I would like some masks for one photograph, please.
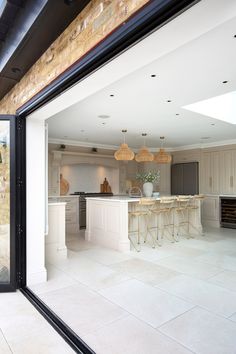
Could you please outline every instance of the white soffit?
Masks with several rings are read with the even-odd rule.
[[[182,46],[234,17],[236,12],[236,0],[202,0],[178,16],[128,50],[118,56],[100,69],[60,95],[56,98],[30,115],[31,118],[45,120],[58,113],[75,104],[106,87],[116,81],[145,66]],[[155,46],[159,50],[153,50],[153,42]]]
[[[219,96],[213,97],[209,99],[198,102],[182,107],[182,108],[210,117],[232,124],[236,124],[236,90]]]

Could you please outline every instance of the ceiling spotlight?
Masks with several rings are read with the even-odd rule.
[[[152,78],[156,77],[156,74],[152,74],[151,77],[154,77]]]
[[[211,123],[211,126],[215,126],[215,123]]]
[[[114,97],[114,94],[110,94],[110,97]]]
[[[201,137],[202,140],[206,140],[210,139],[210,137]]]
[[[235,33],[234,38],[236,38],[236,34]]]
[[[82,130],[79,131],[82,133],[84,133],[86,131],[82,129]]]
[[[105,125],[107,123],[103,122],[102,121],[102,125]]]
[[[109,115],[101,114],[103,115],[98,115],[98,117],[102,119],[107,119],[111,117]]]
[[[171,100],[167,100],[168,103],[173,102]]]
[[[228,81],[226,80],[221,82],[224,84],[228,83]]]
[[[176,112],[176,116],[179,116],[181,114],[177,113]]]

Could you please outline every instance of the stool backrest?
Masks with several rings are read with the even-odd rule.
[[[201,200],[205,199],[205,195],[201,194],[197,195],[195,195],[194,194],[193,199],[197,200]]]
[[[142,197],[144,198],[140,198],[139,203],[140,205],[151,206],[155,204],[156,202],[156,200],[152,198]]]
[[[191,200],[193,198],[190,196],[177,196],[177,202],[179,206],[183,207],[187,207],[187,206]]]
[[[174,197],[170,198],[172,197],[163,197],[160,199],[160,203],[162,204],[166,204],[165,205],[171,204],[175,202],[176,198]]]

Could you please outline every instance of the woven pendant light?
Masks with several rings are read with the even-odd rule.
[[[147,135],[148,134],[144,133],[142,135],[144,138],[144,144],[140,149],[138,153],[136,154],[135,159],[138,162],[149,162],[153,161],[154,157],[154,156],[148,149],[145,145],[145,139]]]
[[[134,159],[134,152],[127,146],[129,145],[125,143],[125,133],[127,133],[127,130],[122,130],[122,132],[124,136],[124,141],[120,146],[120,147],[114,154],[115,159],[121,161],[129,161]]]
[[[161,141],[161,146],[160,150],[154,157],[154,161],[157,163],[162,164],[166,164],[171,163],[172,158],[171,155],[166,152],[163,147],[165,137],[164,139],[164,137],[160,137]]]

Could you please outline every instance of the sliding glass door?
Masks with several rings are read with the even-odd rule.
[[[10,116],[0,115],[0,292],[7,291],[14,291],[16,287],[15,256],[15,197],[16,199],[15,190],[15,128],[16,122],[14,116]]]

